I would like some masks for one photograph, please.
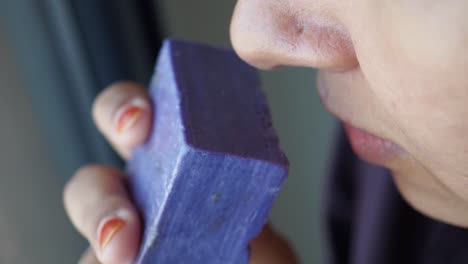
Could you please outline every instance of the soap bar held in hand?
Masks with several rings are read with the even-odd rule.
[[[248,242],[259,233],[266,221],[273,202],[288,172],[288,161],[278,145],[278,139],[273,129],[267,104],[259,86],[258,76],[255,70],[240,60],[233,51],[175,40],[166,40],[160,53],[155,73],[150,85],[150,91],[154,106],[154,121],[151,135],[145,144],[137,148],[128,164],[127,170],[130,176],[130,187],[135,201],[142,214],[144,225],[143,239],[136,264],[247,264],[249,257]]]

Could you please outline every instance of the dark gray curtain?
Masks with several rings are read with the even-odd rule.
[[[97,162],[109,164],[117,164],[121,162],[93,125],[91,118],[91,106],[95,95],[106,86],[115,81],[125,79],[147,83],[151,75],[153,64],[161,42],[161,26],[157,18],[157,4],[150,0],[118,0],[114,1],[96,0],[8,0],[0,3],[1,25],[5,26],[15,49],[15,55],[25,83],[29,90],[41,128],[37,133],[44,133],[52,150],[54,160],[60,173],[68,177],[80,166],[89,162]]]

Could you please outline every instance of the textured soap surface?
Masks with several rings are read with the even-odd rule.
[[[144,223],[143,239],[136,264],[184,264],[188,263],[219,264],[247,264],[249,257],[248,242],[259,233],[266,221],[273,202],[279,191],[288,171],[288,161],[278,145],[278,139],[273,129],[266,101],[260,89],[256,71],[238,58],[232,50],[215,48],[178,40],[166,40],[160,52],[154,75],[150,84],[150,91],[155,113],[152,132],[146,143],[137,148],[127,165],[130,187],[134,200],[141,212]]]

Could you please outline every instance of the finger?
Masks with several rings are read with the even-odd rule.
[[[250,245],[251,253],[250,260],[250,264],[293,264],[298,263],[296,258],[291,248],[288,244],[286,240],[272,230],[270,226],[266,225],[260,234],[255,239],[251,241]]]
[[[93,107],[93,117],[98,128],[104,136],[108,139],[115,149],[124,159],[128,159],[134,147],[144,142],[149,134],[152,123],[152,108],[148,93],[144,87],[136,83],[130,82],[118,82],[105,89],[95,100]]]
[[[95,254],[93,249],[92,248],[88,248],[84,253],[78,263],[79,264],[101,264],[97,258]]]
[[[72,222],[79,232],[85,236],[88,240],[96,254],[97,258],[103,263],[130,263],[135,258],[139,244],[141,233],[141,223],[136,210],[129,199],[127,191],[124,184],[124,176],[121,171],[108,167],[96,165],[84,167],[77,172],[70,181],[65,188],[64,195],[64,201],[66,210]]]

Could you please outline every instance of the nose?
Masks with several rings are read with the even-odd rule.
[[[235,9],[230,28],[232,45],[240,57],[248,63],[260,68],[270,68],[278,66],[302,66],[333,70],[345,70],[355,67],[358,63],[351,39],[345,27],[335,17],[331,8],[327,8],[327,4],[323,0],[298,1],[290,0],[239,0]],[[310,5],[315,7],[307,9]],[[319,4],[318,1],[324,2]]]

